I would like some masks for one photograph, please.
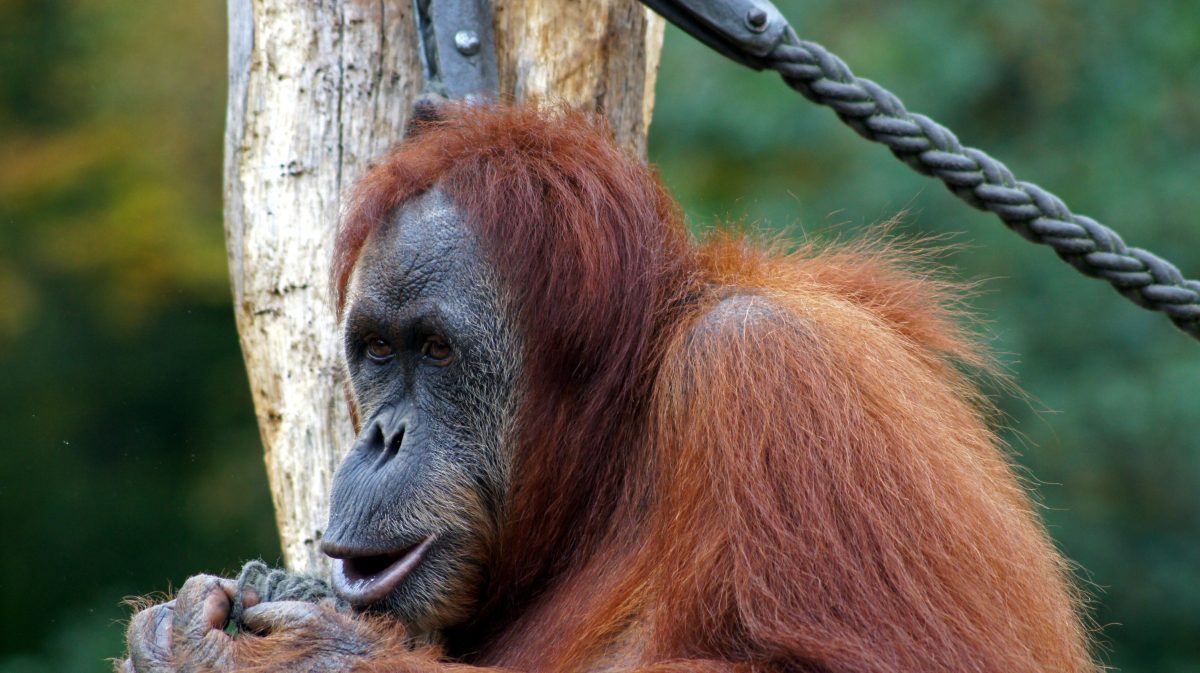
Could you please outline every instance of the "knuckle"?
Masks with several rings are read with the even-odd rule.
[[[151,619],[154,612],[158,610],[161,606],[156,606],[144,609],[134,614],[130,621],[127,631],[127,638],[133,639],[138,634],[144,631],[146,622]]]
[[[178,598],[202,596],[217,587],[220,582],[220,578],[211,575],[201,574],[188,577],[178,594]]]
[[[187,580],[176,598],[178,615],[173,627],[175,638],[185,647],[194,647],[212,634],[227,639],[227,635],[221,632],[228,619],[231,607],[231,600],[224,581],[217,577],[206,575],[198,575]]]
[[[121,670],[140,673],[153,673],[161,669],[171,656],[172,639],[170,634],[172,618],[172,609],[164,604],[143,611],[134,616],[127,633],[127,639],[129,655]]]
[[[173,615],[173,607],[169,604],[163,604],[143,610],[133,616],[127,631],[127,640],[130,647],[156,645],[161,646],[164,642],[163,637],[169,630]]]

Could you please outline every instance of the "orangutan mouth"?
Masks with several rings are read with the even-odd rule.
[[[353,551],[337,550],[329,555],[334,557],[333,566],[333,584],[336,594],[357,608],[366,607],[385,598],[421,563],[436,537],[430,535],[417,544],[384,554],[356,555]]]

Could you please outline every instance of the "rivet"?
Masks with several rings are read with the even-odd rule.
[[[769,22],[769,17],[767,12],[763,8],[756,7],[749,10],[745,17],[745,23],[748,29],[754,32],[762,32],[766,29]]]
[[[454,37],[455,45],[458,51],[465,56],[471,56],[477,54],[480,48],[480,41],[478,36],[474,31],[468,30],[461,30],[456,33]]]

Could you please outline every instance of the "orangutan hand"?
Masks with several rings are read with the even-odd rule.
[[[337,673],[348,671],[368,657],[387,640],[395,640],[397,634],[386,634],[366,620],[338,612],[327,604],[296,601],[259,602],[256,595],[243,595],[245,610],[241,618],[242,632],[232,636],[226,629],[237,587],[235,581],[200,574],[188,579],[174,600],[142,610],[133,617],[127,632],[128,658],[117,665],[117,673],[216,673],[262,671],[285,673]]]

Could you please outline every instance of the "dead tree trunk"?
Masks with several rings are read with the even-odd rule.
[[[345,192],[372,161],[398,140],[412,102],[423,86],[410,0],[296,2],[292,0],[229,0],[229,94],[225,143],[225,233],[239,335],[252,390],[286,565],[293,571],[328,572],[317,545],[326,521],[331,476],[353,434],[346,405],[339,341],[327,283],[332,235]],[[514,100],[558,100],[605,112],[621,143],[644,155],[663,25],[634,0],[494,0],[494,12],[502,94]]]

